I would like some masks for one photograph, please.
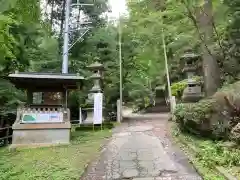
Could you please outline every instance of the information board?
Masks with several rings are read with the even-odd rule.
[[[23,113],[22,118],[22,123],[58,123],[63,122],[63,113],[58,113],[54,112],[56,113]]]
[[[102,110],[103,94],[101,93],[95,93],[94,96],[94,115],[93,124],[102,124],[103,119],[102,116]]]

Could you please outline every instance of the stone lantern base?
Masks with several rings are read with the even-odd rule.
[[[182,98],[183,102],[197,102],[203,98],[203,95],[201,94],[183,94]]]
[[[184,90],[183,94],[182,99],[184,102],[197,102],[201,99],[203,98],[203,94],[202,93],[200,83],[193,79],[189,79],[188,81],[188,85],[187,86]]]

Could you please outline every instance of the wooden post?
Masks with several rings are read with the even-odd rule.
[[[27,102],[28,104],[32,104],[33,102],[33,92],[32,91],[28,89],[27,92]]]

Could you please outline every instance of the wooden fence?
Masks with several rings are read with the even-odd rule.
[[[0,128],[0,147],[5,145],[9,145],[10,141],[11,143],[12,133],[12,128],[11,126],[7,126],[7,127]]]

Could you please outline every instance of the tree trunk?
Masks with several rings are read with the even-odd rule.
[[[212,1],[210,0],[205,0],[205,2],[203,6],[197,8],[196,18],[201,38],[201,44],[202,54],[203,64],[204,84],[206,96],[210,96],[214,94],[217,90],[219,86],[220,82],[220,76],[218,64],[216,59],[212,54],[211,50],[209,47],[210,44],[212,44],[213,32],[213,24],[212,5]]]

